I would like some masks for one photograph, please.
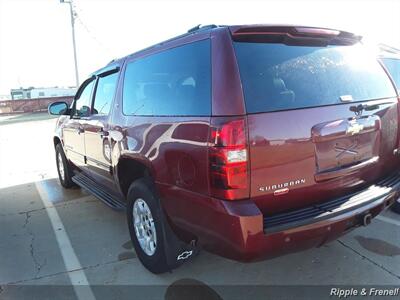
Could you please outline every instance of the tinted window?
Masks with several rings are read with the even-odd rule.
[[[75,106],[75,115],[81,117],[86,117],[90,115],[91,99],[91,95],[93,87],[95,81],[93,80],[85,87],[80,96],[76,101]]]
[[[328,105],[341,103],[341,99],[357,101],[383,98],[395,96],[395,91],[387,76],[373,55],[368,54],[361,45],[320,47],[306,46],[290,46],[282,44],[262,43],[251,43],[235,42],[234,45],[239,65],[240,73],[245,96],[246,108],[249,113],[264,112]]]
[[[211,77],[210,54],[210,40],[206,40],[174,48],[130,63],[126,67],[123,91],[123,112],[127,115],[157,115],[161,116],[172,115],[210,115],[211,107]]]
[[[393,79],[396,85],[398,90],[400,91],[400,59],[395,59],[385,58],[381,60],[383,61],[383,62]]]
[[[99,77],[98,81],[94,103],[93,114],[99,114],[106,115],[110,112],[111,104],[113,100],[116,88],[118,77],[118,73],[114,73],[104,77]]]

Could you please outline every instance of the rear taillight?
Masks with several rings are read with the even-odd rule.
[[[210,137],[209,161],[210,165],[210,183],[212,196],[223,199],[232,200],[242,199],[249,196],[248,160],[247,137],[246,130],[245,119],[217,118],[213,118]]]

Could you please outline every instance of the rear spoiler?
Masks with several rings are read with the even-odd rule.
[[[356,44],[361,41],[362,37],[349,32],[332,29],[324,28],[300,26],[259,26],[234,26],[230,27],[233,40],[243,42],[260,42],[281,43],[289,45],[350,45]]]

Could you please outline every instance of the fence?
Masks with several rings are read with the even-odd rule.
[[[64,97],[39,98],[35,99],[17,100],[12,100],[0,101],[0,115],[3,114],[29,113],[34,112],[47,111],[48,105],[55,102],[62,101],[71,104],[74,98],[70,96]]]

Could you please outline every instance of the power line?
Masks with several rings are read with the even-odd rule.
[[[75,9],[75,17],[78,21],[82,27],[88,34],[99,46],[103,47],[106,51],[110,53],[111,51],[111,49],[106,46],[105,45],[104,43],[99,40],[90,28],[86,24],[81,17],[80,14],[84,14],[84,11],[74,3]],[[80,13],[79,15],[76,11],[77,9]]]

